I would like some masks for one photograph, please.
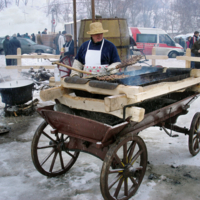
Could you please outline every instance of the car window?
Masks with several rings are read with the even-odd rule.
[[[155,34],[137,34],[137,42],[148,43],[157,43],[157,35]]]
[[[37,44],[35,42],[29,39],[26,39],[29,43],[33,44]]]
[[[159,43],[163,43],[168,45],[169,46],[174,46],[174,41],[166,34],[160,34],[159,37]]]
[[[19,39],[20,43],[23,45],[28,45],[31,44],[27,41],[23,39]]]

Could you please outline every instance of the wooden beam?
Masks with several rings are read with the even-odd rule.
[[[52,58],[56,59],[60,59],[60,55],[47,54],[37,55],[39,54],[35,54],[31,55],[9,55],[5,56],[6,58],[11,59],[20,59],[18,58],[25,59],[48,59]]]
[[[66,88],[72,89],[76,89],[86,91],[95,94],[111,95],[126,94],[127,97],[130,98],[134,98],[134,94],[143,92],[143,91],[142,87],[138,86],[130,86],[120,85],[115,88],[116,89],[111,90],[107,89],[103,89],[94,87],[90,87],[89,84],[90,83],[82,84],[73,84],[64,82],[64,79],[62,79],[61,82],[62,86]]]
[[[191,57],[191,50],[192,49],[188,48],[186,50],[186,55],[187,57]],[[186,63],[185,67],[187,68],[191,68],[191,62],[190,61],[186,61]]]
[[[74,108],[84,110],[92,111],[110,114],[118,117],[122,119],[123,117],[123,109],[121,109],[111,112],[107,112],[105,111],[104,100],[97,99],[87,98],[72,96],[68,94],[64,94],[64,95],[57,98],[61,104],[63,104],[70,107],[70,108]],[[145,112],[145,109],[137,107],[131,107],[126,109],[126,114],[125,118],[132,116],[131,120],[137,122],[139,122],[143,120]]]
[[[120,95],[110,96],[104,98],[105,110],[108,112],[114,111],[122,108],[126,105],[131,104],[135,102],[135,98],[126,98],[128,97],[124,94]]]
[[[191,61],[200,62],[200,57],[196,57],[182,56],[177,56],[176,59],[179,60]]]
[[[194,77],[195,78],[200,77],[200,69],[192,69],[190,72],[190,77]]]
[[[144,100],[158,96],[172,92],[186,88],[197,84],[200,83],[200,77],[196,78],[191,77],[189,78],[175,82],[165,82],[152,85],[144,87],[143,86],[143,90],[144,92],[133,95],[135,96],[135,103],[138,102],[140,102]]]
[[[5,69],[20,69],[18,68],[23,69],[30,69],[31,67],[35,69],[39,69],[40,67],[44,67],[46,69],[55,69],[55,67],[56,66],[52,65],[47,66],[49,65],[45,65],[31,66],[24,66],[20,65],[22,66],[10,65],[5,67],[7,68]]]
[[[189,90],[191,91],[200,93],[200,84],[198,84],[194,86]]]
[[[60,87],[48,88],[50,89],[42,90],[40,92],[40,97],[42,100],[43,101],[47,101],[54,100],[58,98],[67,93],[68,93],[72,92],[70,90],[65,88],[61,86]]]
[[[146,55],[146,58],[149,59],[168,59],[168,56],[160,55]]]

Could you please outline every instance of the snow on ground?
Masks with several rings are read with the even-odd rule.
[[[5,118],[1,117],[0,124],[6,124],[11,128],[10,133],[0,136],[0,189],[1,193],[0,200],[39,200],[60,200],[64,199],[71,200],[102,200],[99,181],[102,163],[101,161],[93,156],[83,153],[81,153],[77,161],[68,173],[59,177],[52,178],[48,178],[40,174],[33,165],[31,158],[31,144],[32,138],[36,129],[42,120],[36,112],[33,116],[27,117],[15,117]],[[139,134],[144,140],[146,144],[148,152],[148,159],[149,163],[147,169],[144,179],[137,193],[130,199],[141,200],[172,200],[176,199],[187,200],[195,200],[200,199],[199,189],[200,179],[200,174],[199,170],[200,164],[200,154],[194,157],[191,156],[188,149],[188,136],[181,134],[175,138],[171,138],[158,128],[154,127],[150,127]],[[188,114],[179,118],[177,124],[181,126],[189,128],[194,114],[199,111],[200,99],[197,99],[191,106]],[[175,59],[169,59],[167,60],[158,60],[156,64],[162,65],[166,67],[184,67],[184,61],[178,61]],[[16,70],[5,70],[4,60],[4,56],[0,56],[0,62],[1,64],[0,73],[15,75]],[[49,104],[54,102],[40,102],[39,106],[43,106]],[[39,98],[39,93],[35,90],[33,98]],[[154,175],[153,181],[147,178],[150,174]],[[4,104],[0,101],[0,111],[2,111]],[[33,62],[25,60],[24,63],[33,65]],[[178,134],[174,132],[172,134]]]

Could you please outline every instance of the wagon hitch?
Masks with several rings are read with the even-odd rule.
[[[162,128],[166,133],[168,136],[173,137],[178,137],[180,136],[176,134],[172,135],[172,129],[170,133],[168,131],[163,125]]]

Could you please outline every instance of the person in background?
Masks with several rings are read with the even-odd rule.
[[[43,44],[42,40],[41,35],[39,30],[37,36],[36,34],[37,44],[39,44],[43,45]]]
[[[63,56],[61,54],[61,61],[69,66],[72,66],[74,53],[74,42],[72,38],[72,35],[70,34],[66,34],[66,43],[63,45],[64,51],[65,52]],[[61,77],[69,76],[71,70],[64,68],[66,67],[59,66],[60,73]]]
[[[190,35],[187,39],[186,43],[187,47],[187,48],[191,48],[191,42],[190,44],[192,37]]]
[[[186,42],[185,41],[181,36],[180,40],[180,44],[184,49],[185,51],[186,49]]]
[[[9,40],[10,38],[8,34],[7,36],[6,34],[5,39],[3,42],[3,47],[5,56],[8,55],[9,55]],[[11,65],[11,59],[6,59],[6,63],[7,67],[9,65]]]
[[[17,39],[17,35],[15,34],[14,33],[13,37],[9,42],[9,54],[12,55],[17,55],[17,48],[21,48],[21,44],[19,40]],[[11,59],[11,65],[17,65],[17,59]]]
[[[54,43],[56,47],[56,55],[60,55],[59,47],[58,43],[58,39],[61,34],[61,31],[59,31],[59,32],[54,39]]]
[[[64,43],[65,45],[65,39],[66,31],[62,31],[62,34],[59,36],[58,41],[59,50],[61,53],[61,48],[62,50]]]
[[[109,71],[113,74],[119,72],[115,68],[117,65],[121,63],[121,61],[118,54],[117,49],[115,45],[109,41],[103,38],[103,33],[109,32],[107,31],[109,30],[104,30],[101,22],[95,22],[90,24],[90,30],[86,33],[91,36],[90,40],[83,43],[80,48],[77,55],[76,56],[72,67],[74,68],[83,70],[89,72],[97,73],[101,73]],[[82,74],[73,70],[72,71],[70,76],[82,76]],[[88,75],[83,75],[86,76]]]
[[[195,31],[193,36],[190,42],[190,48],[192,48],[194,43],[197,41],[198,41],[199,36],[199,32],[197,31]],[[191,61],[191,68],[195,68],[195,62],[193,61]],[[193,57],[196,55],[192,52],[191,51],[191,56]]]
[[[24,36],[24,38],[30,39],[30,38],[27,32]]]
[[[17,32],[17,37],[21,37],[22,36],[18,33]]]
[[[35,43],[35,36],[33,32],[31,35],[32,42],[33,40]]]
[[[200,57],[200,40],[198,40],[198,41],[194,43],[191,50],[195,57]],[[200,62],[194,62],[194,68],[199,69],[200,69]]]
[[[47,34],[47,29],[46,27],[42,33],[43,34]]]
[[[72,35],[70,34],[66,34],[66,42],[63,46],[65,49],[65,54],[64,52],[65,57],[67,55],[74,55],[74,42],[72,38]]]

